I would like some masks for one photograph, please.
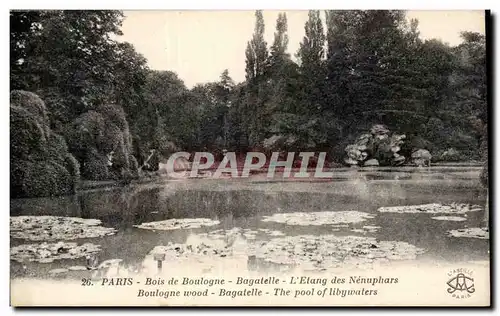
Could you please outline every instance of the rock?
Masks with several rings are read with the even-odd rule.
[[[358,161],[353,159],[349,157],[348,157],[344,159],[345,163],[349,165],[357,165],[358,163]]]
[[[428,150],[424,149],[419,149],[415,151],[414,151],[411,156],[412,158],[412,162],[417,166],[430,166],[430,164],[432,157],[431,153]]]
[[[372,127],[370,131],[372,135],[385,135],[389,134],[390,131],[389,130],[385,125],[378,124],[373,126]]]
[[[404,156],[398,154],[394,154],[393,163],[393,164],[397,166],[402,165],[405,161],[406,160]]]
[[[378,124],[373,126],[370,131],[370,134],[366,133],[359,136],[354,144],[347,145],[345,149],[347,157],[344,159],[345,163],[351,166],[364,165],[363,162],[367,160],[376,159],[379,165],[402,165],[405,161],[405,157],[397,155],[406,138],[406,135],[394,133],[391,137],[389,129],[386,126]]]
[[[373,166],[379,166],[379,163],[377,159],[370,159],[364,162],[364,166],[368,167]]]
[[[398,134],[394,133],[391,137],[390,141],[392,147],[397,147],[401,146],[404,142],[405,138],[406,140],[406,135],[404,134]]]
[[[418,149],[412,153],[411,157],[415,159],[423,159],[430,160],[432,157],[431,153],[428,150],[424,149]]]
[[[442,153],[439,158],[444,161],[459,161],[460,159],[460,152],[453,148],[449,148]]]
[[[362,134],[357,138],[356,143],[359,146],[367,146],[370,141],[372,137],[372,135],[370,134]]]
[[[263,141],[263,147],[269,150],[275,149],[279,147],[285,141],[285,137],[281,135],[272,135],[272,136],[268,138]]]
[[[421,166],[426,166],[426,161],[423,159],[413,159],[413,164],[416,166],[423,167]]]
[[[390,137],[386,134],[383,134],[379,135],[374,135],[374,138],[379,141],[388,140],[389,138]]]

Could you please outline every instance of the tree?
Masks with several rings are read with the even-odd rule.
[[[265,71],[268,52],[267,47],[267,43],[264,39],[265,26],[263,16],[261,10],[257,10],[255,13],[256,20],[255,27],[252,39],[247,43],[246,54],[246,77],[249,82],[263,75]]]
[[[17,60],[12,60],[10,65],[16,65],[12,70],[11,86],[15,88],[24,89],[38,93],[46,101],[51,117],[51,122],[56,130],[72,119],[89,109],[110,101],[109,91],[113,91],[114,85],[113,68],[117,43],[110,36],[122,34],[120,29],[123,16],[120,11],[39,11],[35,14],[24,12],[15,12],[10,16],[14,24],[23,26],[11,30],[11,38],[18,39],[10,45]]]
[[[263,140],[265,133],[265,126],[264,105],[266,101],[265,76],[267,68],[268,54],[267,43],[264,39],[264,34],[265,28],[263,16],[261,10],[257,10],[255,13],[256,18],[254,34],[251,40],[247,43],[246,54],[246,71],[247,87],[245,95],[246,100],[242,103],[244,116],[246,117],[243,122],[245,126],[246,133],[250,146],[256,146]]]

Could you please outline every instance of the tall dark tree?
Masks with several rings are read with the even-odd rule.
[[[247,43],[246,53],[246,77],[249,82],[263,75],[265,71],[266,63],[268,55],[267,43],[264,38],[265,26],[262,11],[258,9],[255,13],[256,20],[255,27],[252,39]]]
[[[325,35],[322,22],[320,15],[320,11],[309,11],[308,18],[305,24],[305,35],[299,49],[297,56],[299,60],[300,70],[303,76],[304,89],[308,92],[308,99],[303,101],[308,105],[307,110],[313,113],[318,113],[323,105],[323,92],[325,75],[324,66],[323,68],[325,53]]]
[[[257,10],[255,14],[256,20],[254,33],[252,39],[248,42],[246,52],[246,69],[247,87],[245,96],[246,100],[242,103],[244,116],[247,116],[243,122],[245,126],[248,142],[252,146],[257,146],[264,137],[265,131],[265,122],[264,107],[266,95],[266,84],[265,79],[268,57],[267,43],[264,39],[265,26],[263,16],[261,10]]]

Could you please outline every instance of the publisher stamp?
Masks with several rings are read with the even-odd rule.
[[[460,269],[455,269],[447,273],[450,278],[447,283],[448,289],[447,287],[447,292],[450,293],[453,298],[461,299],[470,298],[475,291],[474,284],[473,271],[468,269],[462,268],[458,268]]]

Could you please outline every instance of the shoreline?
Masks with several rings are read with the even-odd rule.
[[[309,177],[293,177],[293,174],[299,172],[300,168],[291,168],[291,172],[292,176],[285,178],[279,175],[283,175],[283,170],[277,168],[274,173],[278,176],[273,178],[262,178],[263,175],[269,171],[266,169],[252,170],[249,177],[242,177],[232,178],[229,176],[214,179],[202,173],[197,177],[177,178],[169,177],[166,173],[162,173],[145,176],[139,179],[132,180],[130,183],[126,184],[119,180],[107,180],[101,181],[85,180],[81,180],[74,195],[88,192],[113,190],[128,187],[133,187],[141,185],[146,185],[161,184],[167,182],[191,180],[228,180],[253,179],[259,182],[265,181],[272,182],[319,182],[338,181],[339,177],[327,178],[316,178],[312,176],[317,168],[308,168],[306,172],[312,175]],[[343,176],[345,174],[362,172],[386,172],[390,173],[407,172],[414,172],[418,170],[425,172],[431,170],[437,171],[441,170],[445,171],[454,168],[480,172],[482,168],[482,163],[473,161],[471,162],[443,163],[437,163],[433,164],[429,167],[403,166],[384,166],[362,167],[342,167],[324,168],[323,172],[333,172],[337,175]],[[28,197],[24,198],[12,198],[10,200],[25,199],[48,198],[46,197]],[[205,172],[214,172],[216,168],[202,170]],[[241,170],[237,169],[238,174],[241,174]],[[191,171],[188,168],[184,171]]]

